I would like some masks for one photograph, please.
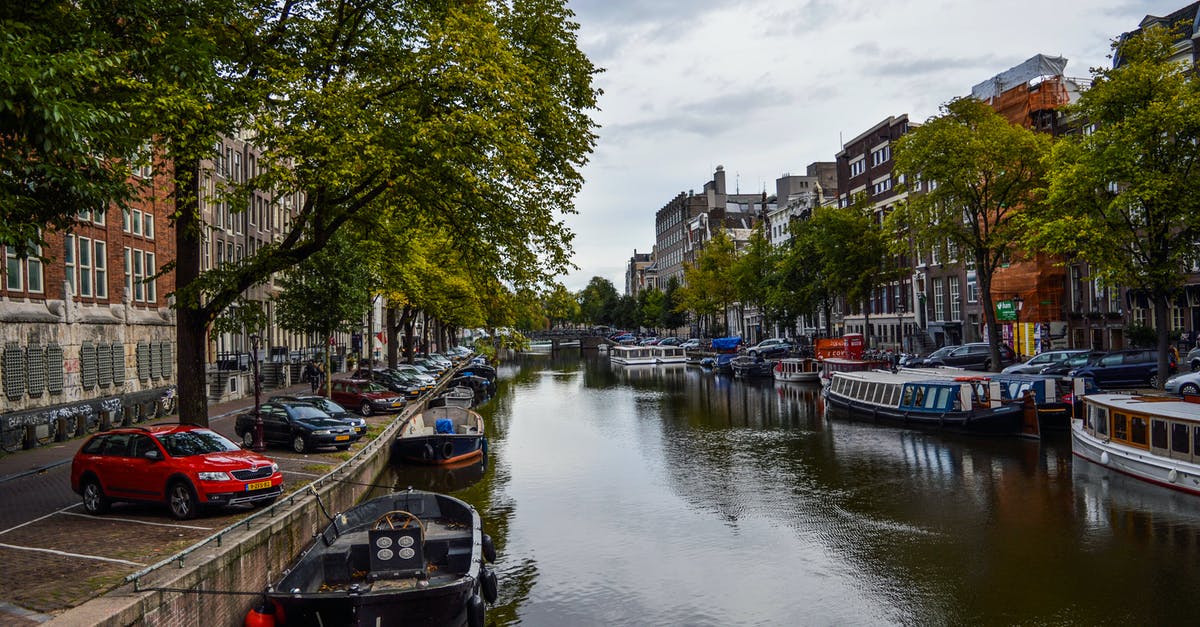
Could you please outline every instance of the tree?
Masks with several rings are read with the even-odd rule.
[[[686,314],[679,309],[679,293],[680,285],[677,277],[673,276],[668,279],[663,299],[663,304],[658,325],[664,328],[674,330],[682,327],[687,324],[687,319]]]
[[[592,278],[582,292],[579,300],[582,318],[591,325],[618,325],[615,317],[619,295],[616,289],[609,280],[597,276]]]
[[[363,268],[368,266],[360,248],[354,246],[347,235],[339,234],[332,238],[327,246],[317,253],[281,275],[278,283],[282,291],[276,299],[277,318],[281,327],[295,332],[316,335],[324,344],[337,331],[348,332],[354,330],[369,308],[374,280]],[[325,350],[325,373],[331,372],[329,351]]]
[[[731,271],[736,255],[733,241],[723,229],[717,228],[698,254],[694,263],[684,263],[684,286],[680,288],[680,306],[685,310],[695,313],[698,319],[702,320],[706,317],[715,318],[718,313],[722,314],[722,319],[730,304],[736,299],[736,288],[731,279]],[[722,331],[727,331],[727,324],[721,324]]]
[[[550,319],[551,326],[560,326],[567,322],[578,322],[580,315],[580,304],[572,294],[560,283],[555,282],[551,288],[543,297],[543,305],[546,316]]]
[[[637,326],[652,329],[657,333],[664,305],[664,293],[653,287],[649,287],[638,292],[637,299]]]
[[[772,289],[773,270],[777,260],[770,243],[759,228],[752,233],[747,246],[731,265],[729,279],[735,287],[736,298],[744,305],[751,305],[758,310],[765,324],[780,320],[774,311],[768,311],[769,295]]]
[[[179,86],[179,106],[162,106],[160,133],[176,166],[177,302],[180,416],[185,422],[207,422],[203,360],[205,327],[222,311],[239,300],[246,289],[318,252],[341,227],[353,222],[364,232],[377,232],[381,225],[404,233],[443,228],[455,233],[452,243],[481,277],[498,277],[515,285],[537,284],[562,271],[569,263],[571,235],[557,216],[583,182],[580,170],[595,141],[588,110],[595,108],[594,68],[576,47],[571,13],[555,0],[496,3],[397,4],[380,0],[353,3],[329,0],[310,3],[257,4],[213,14],[213,21],[238,35],[207,57],[232,87],[223,92],[210,84]],[[217,137],[232,127],[249,129],[265,152],[262,173],[219,194],[242,210],[252,188],[303,198],[283,239],[263,246],[243,262],[200,273],[199,254],[201,243],[199,165]]]
[[[775,307],[794,316],[805,315],[816,321],[819,313],[825,313],[826,335],[832,336],[832,312],[837,296],[821,252],[822,236],[819,223],[810,218],[790,224],[791,236],[778,265],[778,286],[768,296],[776,302]]]
[[[1068,112],[1094,127],[1095,131],[1065,138],[1056,145],[1051,156],[1046,201],[1040,213],[1023,222],[1030,246],[1087,262],[1094,276],[1109,284],[1144,290],[1153,304],[1153,325],[1157,333],[1158,373],[1168,372],[1169,306],[1185,281],[1186,269],[1200,258],[1200,191],[1195,182],[1195,165],[1200,157],[1200,84],[1190,60],[1182,64],[1171,59],[1177,31],[1151,26],[1133,37],[1113,44],[1114,56],[1121,61],[1114,69],[1093,69],[1093,85]]]
[[[1036,204],[1036,191],[1043,185],[1051,137],[1010,123],[984,103],[970,97],[956,99],[943,106],[940,114],[900,138],[895,151],[895,170],[909,181],[927,182],[923,193],[911,193],[889,218],[888,225],[894,236],[895,252],[905,254],[918,250],[951,249],[964,253],[977,272],[980,300],[991,345],[991,364],[1000,365],[998,324],[993,304],[992,278],[998,268],[1017,253],[1023,233],[1015,216]]]
[[[900,278],[900,268],[889,248],[889,241],[881,222],[865,195],[859,195],[849,207],[821,207],[809,218],[816,233],[813,243],[824,267],[823,277],[832,293],[845,295],[846,301],[860,307],[864,316],[864,326],[869,329],[872,297],[878,288]]]

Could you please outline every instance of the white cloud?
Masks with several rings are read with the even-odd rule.
[[[1186,5],[1182,0],[1135,2],[1119,0],[1014,0],[1010,2],[915,0],[882,3],[871,0],[744,0],[740,2],[700,0],[570,0],[580,26],[579,45],[604,72],[596,81],[604,91],[596,117],[601,126],[597,149],[585,171],[587,181],[575,204],[580,214],[566,218],[575,233],[576,270],[563,280],[570,290],[581,290],[593,276],[603,276],[623,290],[625,265],[635,249],[647,253],[654,243],[654,213],[680,192],[700,190],[718,164],[726,166],[730,188],[738,184],[743,192],[774,189],[774,180],[786,172],[799,173],[812,161],[833,161],[841,138],[849,139],[890,115],[907,114],[918,122],[936,113],[939,105],[969,92],[972,86],[1038,53],[1067,56],[1069,76],[1088,77],[1090,67],[1105,65],[1111,39],[1136,27],[1145,15],[1166,15]]]

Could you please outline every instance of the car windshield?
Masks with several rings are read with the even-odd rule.
[[[389,390],[387,388],[379,384],[372,382],[366,382],[361,385],[360,388],[362,392],[385,392]]]
[[[233,451],[240,450],[236,444],[211,430],[199,429],[187,431],[167,433],[156,436],[168,454],[174,457],[184,457],[219,452]]]
[[[317,418],[327,418],[328,414],[316,406],[304,404],[291,405],[291,410],[296,418],[306,420]]]
[[[311,404],[327,413],[345,413],[345,409],[336,403],[328,399],[320,397],[316,397],[303,401]]]

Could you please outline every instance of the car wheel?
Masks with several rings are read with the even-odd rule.
[[[359,409],[360,414],[364,416],[370,416],[372,413],[372,409],[371,404],[367,401],[363,401]]]
[[[1160,384],[1159,376],[1156,374],[1152,374],[1149,378],[1148,383],[1150,387],[1156,389],[1160,388],[1159,382]]]
[[[292,445],[292,450],[298,453],[305,453],[309,448],[306,440],[302,434],[297,434],[293,436]]]
[[[254,433],[250,430],[248,430],[242,434],[242,440],[244,448],[248,449],[253,448],[254,444]]]
[[[89,479],[84,482],[82,493],[83,503],[84,510],[89,514],[94,515],[100,515],[107,512],[110,505],[110,501],[105,495],[99,483],[96,479]]]
[[[1194,371],[1200,371],[1200,360],[1193,360],[1191,363],[1191,370]]]
[[[190,485],[182,481],[177,481],[172,483],[168,491],[168,502],[169,508],[173,517],[179,520],[186,520],[196,517],[198,506],[196,495]]]
[[[1188,383],[1183,385],[1180,389],[1180,393],[1184,395],[1195,395],[1200,394],[1200,386],[1194,383]]]
[[[753,350],[752,350],[747,354],[752,357],[757,357],[757,351]]]

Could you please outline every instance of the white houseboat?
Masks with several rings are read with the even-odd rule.
[[[655,347],[647,346],[634,346],[619,345],[610,347],[609,353],[610,363],[619,364],[628,366],[633,365],[652,365],[657,363],[656,358]]]
[[[1084,419],[1072,421],[1072,452],[1076,455],[1105,467],[1145,481],[1200,495],[1200,403],[1193,397],[1139,396],[1107,393],[1084,396]]]
[[[773,375],[776,381],[793,382],[815,382],[819,381],[820,362],[813,358],[783,358],[776,363],[773,370]]]
[[[678,346],[659,346],[655,345],[650,347],[655,358],[655,363],[662,364],[687,363],[687,355],[685,349]]]

